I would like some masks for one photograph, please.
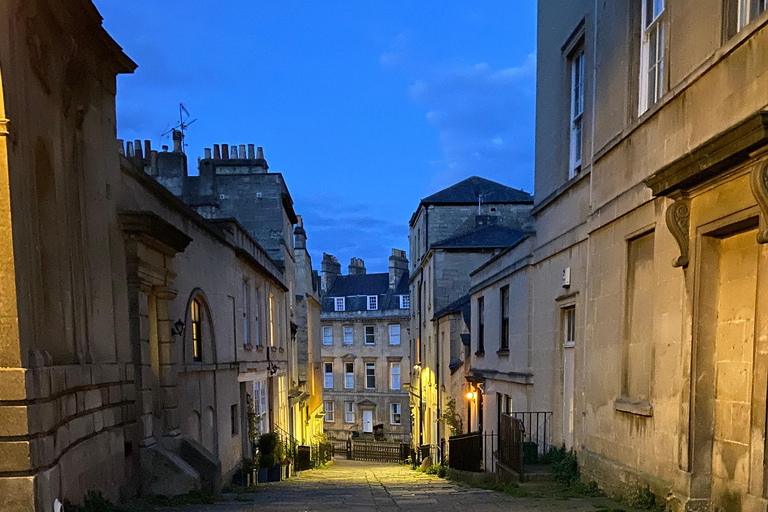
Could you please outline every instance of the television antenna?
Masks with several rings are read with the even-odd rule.
[[[179,103],[179,120],[178,124],[166,130],[162,135],[163,139],[173,133],[173,131],[177,130],[181,132],[181,144],[182,152],[185,153],[186,144],[185,142],[186,132],[193,123],[197,121],[196,119],[189,120],[191,115],[183,103]]]

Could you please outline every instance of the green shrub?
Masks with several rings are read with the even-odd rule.
[[[664,503],[657,503],[656,497],[648,487],[638,489],[627,497],[626,502],[631,506],[638,509],[658,511],[662,511],[666,509]]]
[[[427,467],[424,472],[427,474],[434,475],[438,474],[439,470],[440,470],[441,466],[440,464],[434,464],[432,465]]]
[[[550,465],[555,480],[568,488],[570,492],[578,495],[594,497],[599,497],[604,495],[595,481],[591,481],[587,484],[582,483],[576,454],[571,450],[566,450],[564,445],[559,448],[553,448],[539,459]]]
[[[259,451],[259,468],[272,468],[280,464],[284,457],[284,450],[277,433],[266,433],[261,435],[260,435],[257,441],[257,447]]]
[[[441,465],[438,470],[438,473],[437,473],[440,478],[446,478],[447,476],[447,467],[443,465]]]
[[[111,501],[104,497],[100,491],[88,491],[84,497],[83,505],[74,505],[68,502],[64,502],[64,510],[67,512],[121,512],[122,509],[114,505]]]

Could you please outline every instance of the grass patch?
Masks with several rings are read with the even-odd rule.
[[[508,495],[521,498],[529,496],[529,493],[517,483],[481,483],[470,486],[478,488],[503,492]]]
[[[149,502],[153,505],[166,507],[188,505],[196,505],[215,504],[217,500],[215,496],[210,492],[199,490],[195,490],[186,494],[168,497],[166,496],[154,496],[149,498]]]

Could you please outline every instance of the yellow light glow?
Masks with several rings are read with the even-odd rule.
[[[475,397],[475,393],[471,392],[467,392],[466,397],[469,400],[473,400]]]

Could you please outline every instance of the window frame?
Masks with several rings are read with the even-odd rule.
[[[667,68],[667,54],[666,41],[667,37],[666,8],[666,0],[641,0],[641,45],[639,87],[639,117],[659,102],[667,90],[666,84]],[[653,67],[654,73],[654,97],[652,102],[649,96],[651,90],[649,76]],[[650,53],[653,39],[655,42],[655,52],[656,58],[652,67],[650,64]],[[653,3],[653,19],[648,21],[648,6]],[[661,4],[661,10],[656,14],[655,7],[657,1]]]
[[[400,309],[410,309],[410,297],[407,293],[406,295],[401,295],[399,296],[400,300]]]
[[[343,345],[348,346],[353,345],[354,341],[354,326],[343,326]],[[349,337],[347,336],[349,333]]]
[[[484,303],[484,297],[480,296],[477,300],[477,307],[478,315],[477,348],[476,355],[484,355],[484,340],[485,326]]]
[[[202,302],[197,298],[193,298],[190,304],[190,318],[192,330],[191,332],[192,340],[192,353],[194,362],[203,362],[202,317]]]
[[[354,362],[344,362],[344,373],[345,377],[344,384],[344,389],[355,389],[354,368]],[[351,364],[352,370],[353,371],[349,371],[349,370]],[[351,384],[349,383],[351,378]]]
[[[355,416],[354,401],[345,401],[345,411],[344,423],[355,423]]]
[[[323,326],[323,346],[332,346],[333,344],[333,327],[331,326]],[[330,331],[330,335],[326,334]],[[330,342],[325,342],[330,339]]]
[[[364,345],[371,346],[375,345],[376,331],[375,325],[364,325]],[[371,337],[371,341],[369,343],[369,336]],[[369,335],[369,329],[371,329],[371,333]]]
[[[572,305],[562,308],[563,328],[563,344],[564,348],[571,348],[575,347],[575,334],[576,328],[575,305]]]
[[[366,390],[375,390],[376,388],[375,362],[365,362],[365,382]],[[373,384],[371,387],[369,379],[373,379]],[[371,372],[368,371],[371,370]]]
[[[376,295],[368,295],[367,298],[366,302],[367,306],[367,310],[371,311],[378,310],[378,296]]]
[[[238,410],[239,410],[238,404],[233,404],[230,408],[231,432],[231,437],[237,437],[240,432],[240,419]]]
[[[499,351],[509,351],[509,332],[510,322],[509,318],[510,310],[510,289],[508,284],[507,286],[502,287],[500,291],[501,328],[500,337],[500,344]]]
[[[331,423],[335,423],[334,406],[334,400],[324,400],[323,403],[324,412],[325,412],[324,422]]]
[[[585,48],[583,38],[570,54],[568,59],[570,74],[569,96],[570,100],[569,117],[569,179],[576,177],[582,171],[583,151],[583,135],[584,103],[585,99],[584,88],[586,80],[585,69]]]
[[[390,402],[390,425],[402,425],[402,405],[398,402]],[[395,422],[395,416],[398,416],[399,421]],[[394,411],[397,409],[397,412]]]
[[[334,390],[334,388],[333,361],[324,361],[323,365],[324,375],[324,389]],[[330,364],[330,373],[328,370]],[[330,378],[330,387],[329,385],[329,376]]]
[[[389,324],[389,345],[398,346],[401,344],[401,324]],[[396,328],[397,333],[393,335],[393,328]],[[392,341],[396,339],[396,342]]]
[[[742,30],[751,23],[757,19],[767,11],[768,11],[768,0],[737,0],[737,18],[736,33]]]
[[[342,312],[346,310],[346,304],[345,297],[334,297],[334,311],[337,312]]]
[[[242,287],[243,299],[243,325],[242,323],[243,332],[242,337],[243,345],[247,347],[250,346],[250,325],[249,318],[251,309],[251,305],[249,283],[248,279],[243,279]]]
[[[402,389],[402,370],[400,362],[390,362],[390,390],[398,391]],[[397,387],[394,386],[395,378],[397,376]],[[395,373],[395,367],[398,370]]]

